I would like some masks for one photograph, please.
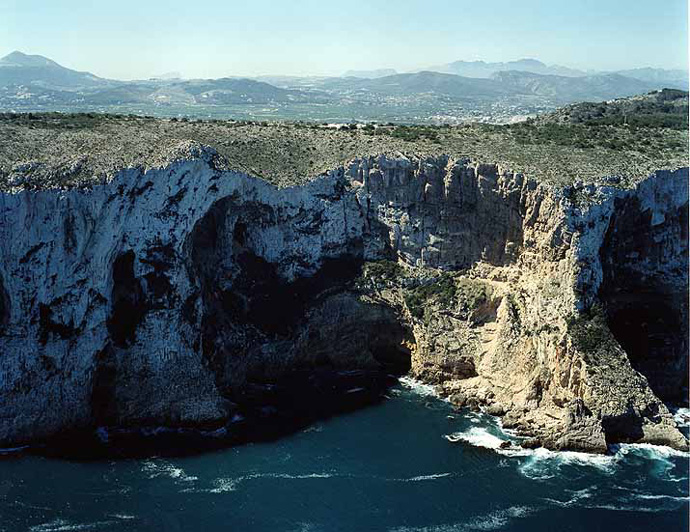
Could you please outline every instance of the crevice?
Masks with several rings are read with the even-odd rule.
[[[4,278],[0,273],[0,336],[4,335],[9,324],[11,315],[11,301],[8,293],[5,287]]]
[[[93,376],[91,394],[91,412],[93,421],[95,426],[103,426],[115,424],[118,418],[118,414],[116,394],[117,371],[116,356],[115,351],[109,343],[100,351],[95,355]]]
[[[134,274],[135,253],[131,250],[119,255],[114,261],[112,273],[113,286],[111,300],[111,313],[107,320],[107,326],[110,336],[117,347],[126,348],[134,342],[137,328],[148,310],[145,299],[145,295],[140,282]]]
[[[74,337],[80,331],[71,324],[65,324],[53,319],[53,311],[50,305],[41,303],[39,306],[39,340],[44,346],[52,335],[58,336],[62,339],[68,339]],[[56,300],[51,303],[56,304],[60,302]]]

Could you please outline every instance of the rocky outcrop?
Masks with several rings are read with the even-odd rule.
[[[123,169],[113,181],[84,190],[17,191],[0,197],[0,446],[35,441],[80,428],[164,426],[231,432],[251,415],[268,425],[288,419],[272,415],[283,408],[326,415],[334,407],[315,409],[313,398],[328,392],[333,404],[341,400],[354,406],[378,399],[390,373],[410,373],[440,386],[457,404],[488,407],[511,425],[547,447],[603,451],[608,443],[631,440],[686,446],[662,400],[664,379],[685,366],[686,332],[665,320],[666,312],[687,317],[687,303],[676,291],[687,284],[687,245],[682,234],[687,208],[687,170],[657,173],[634,190],[583,186],[557,191],[498,167],[442,157],[423,159],[381,156],[358,159],[302,186],[280,190],[260,180],[229,170],[211,149],[185,145],[160,169]],[[649,308],[663,300],[659,326],[650,326],[650,349],[636,351],[618,320],[632,309],[628,301],[651,276]],[[631,222],[650,244],[631,239]],[[312,399],[295,399],[305,389]]]

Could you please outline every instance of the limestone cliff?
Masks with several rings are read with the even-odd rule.
[[[529,444],[600,452],[613,442],[638,441],[686,447],[662,399],[676,399],[687,374],[687,170],[656,173],[633,190],[588,186],[552,189],[498,167],[442,157],[421,159],[381,156],[358,159],[301,187],[278,189],[265,182],[231,170],[213,150],[186,144],[159,169],[122,169],[110,183],[79,189],[0,193],[0,446],[36,441],[79,428],[160,426],[231,430],[233,424],[252,413],[272,424],[271,411],[297,401],[281,388],[287,380],[322,397],[340,385],[315,383],[312,376],[324,371],[346,376],[356,369],[367,375],[407,372],[438,385],[459,405],[485,406],[532,439]],[[356,396],[364,387],[355,386],[337,397]],[[646,331],[646,346],[637,340]]]

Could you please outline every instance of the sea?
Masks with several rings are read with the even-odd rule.
[[[500,427],[500,420],[480,412],[458,411],[434,395],[432,388],[404,378],[381,403],[347,414],[333,417],[272,442],[252,443],[185,457],[78,461],[37,456],[14,450],[3,450],[0,459],[0,532],[125,531],[293,531],[297,532],[342,531],[440,532],[469,531],[687,531],[689,526],[689,454],[658,446],[629,444],[612,447],[608,455],[500,448],[503,441],[520,439]],[[675,415],[687,424],[690,412],[680,409]]]

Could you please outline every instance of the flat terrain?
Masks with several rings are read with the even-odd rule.
[[[566,115],[561,111],[530,122],[501,126],[482,124],[451,126],[352,125],[336,127],[295,122],[252,122],[225,120],[185,120],[102,114],[0,114],[0,189],[85,186],[106,180],[122,167],[154,167],[164,163],[168,152],[182,141],[193,141],[213,147],[227,160],[230,167],[265,179],[279,186],[300,184],[355,157],[383,153],[423,156],[445,154],[455,157],[467,157],[484,163],[499,163],[543,182],[565,184],[578,180],[595,183],[611,176],[620,176],[622,185],[629,185],[658,169],[674,169],[688,165],[687,122],[687,93],[681,93],[686,112],[685,119],[661,120],[657,115],[666,113],[662,107],[652,120],[630,121],[626,113],[624,121],[608,108],[603,119],[577,119],[564,117],[581,116],[571,108]],[[675,105],[671,113],[678,114]]]

